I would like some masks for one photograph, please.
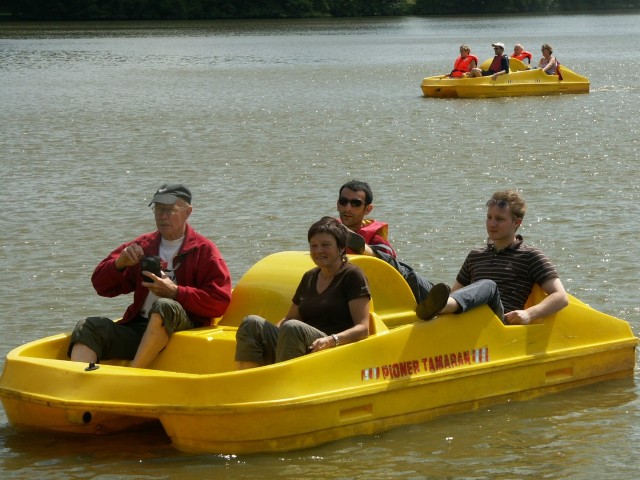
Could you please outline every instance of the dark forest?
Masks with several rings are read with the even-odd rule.
[[[470,0],[5,0],[0,3],[0,18],[7,20],[183,20],[263,18],[346,17],[377,16],[428,15],[510,14],[519,13],[554,13],[607,10],[623,10],[640,8],[640,0]]]

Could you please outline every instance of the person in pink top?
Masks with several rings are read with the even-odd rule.
[[[550,76],[557,73],[558,66],[558,62],[555,56],[553,56],[553,51],[552,47],[548,44],[543,44],[541,48],[542,56],[537,67]]]

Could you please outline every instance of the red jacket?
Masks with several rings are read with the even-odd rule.
[[[174,266],[178,291],[176,299],[183,307],[191,320],[197,326],[210,325],[213,318],[223,315],[229,305],[231,297],[231,278],[225,262],[215,244],[203,236],[197,233],[187,223],[184,241],[174,260]],[[141,235],[131,242],[119,246],[97,265],[91,279],[97,294],[106,297],[113,297],[134,292],[133,302],[127,309],[120,323],[128,323],[136,317],[143,305],[149,290],[141,284],[141,268],[139,264],[118,271],[115,266],[115,262],[123,249],[134,243],[140,244],[146,255],[158,255],[161,238],[161,234],[158,231]]]

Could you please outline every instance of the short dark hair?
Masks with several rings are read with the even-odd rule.
[[[313,236],[319,233],[329,233],[335,238],[339,250],[343,253],[346,249],[347,239],[348,233],[347,228],[334,218],[329,216],[325,216],[311,225],[308,231],[308,242],[310,242]]]
[[[372,204],[373,200],[373,194],[371,188],[367,182],[356,180],[351,180],[341,186],[339,192],[339,196],[341,196],[343,190],[346,188],[355,192],[361,191],[365,193],[365,204],[368,205]]]

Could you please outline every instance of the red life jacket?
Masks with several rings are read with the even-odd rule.
[[[560,69],[560,64],[556,57],[556,73],[558,76],[560,81],[564,80]]]
[[[519,55],[513,54],[512,53],[511,58],[516,58],[521,61],[524,61],[525,58],[528,58],[529,62],[527,63],[530,63],[532,59],[532,55],[530,52],[526,51],[523,50]]]
[[[365,219],[363,222],[363,226],[356,232],[362,236],[367,244],[370,244],[374,237],[377,235],[381,236],[383,239],[387,240],[388,236],[388,224],[377,220]]]
[[[373,245],[382,250],[393,257],[396,257],[396,253],[388,240],[388,224],[380,221],[369,219],[363,219],[363,225],[354,233],[356,233],[363,237],[367,245]],[[356,253],[347,247],[347,253],[351,254]]]
[[[493,60],[489,68],[489,71],[495,73],[502,71],[502,56],[500,55],[496,55]]]
[[[472,55],[468,55],[463,59],[460,55],[454,63],[454,68],[450,74],[451,77],[463,77],[464,73],[469,72],[470,70],[470,64],[474,61],[478,64],[478,58]]]

